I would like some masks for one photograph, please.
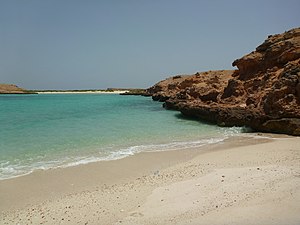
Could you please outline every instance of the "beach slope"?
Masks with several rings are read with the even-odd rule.
[[[258,135],[255,137],[234,137],[222,144],[211,145],[202,149],[191,149],[182,151],[142,153],[119,160],[95,163],[67,168],[35,172],[29,175],[12,179],[0,181],[0,224],[149,224],[198,224],[300,224],[300,138],[283,136],[275,139]]]

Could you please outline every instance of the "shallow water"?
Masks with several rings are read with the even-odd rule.
[[[0,96],[0,180],[29,173],[36,169],[43,169],[70,166],[94,161],[115,159],[127,156],[142,151],[154,151],[190,148],[223,141],[230,136],[242,131],[237,128],[222,128],[192,120],[188,120],[182,117],[178,111],[167,111],[162,108],[161,103],[155,102],[148,98],[137,96],[122,96],[114,94],[42,94],[40,95],[8,95]]]

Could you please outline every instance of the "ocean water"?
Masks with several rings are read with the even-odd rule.
[[[138,96],[121,96],[114,94],[42,94],[38,95],[6,95],[0,96],[0,180],[27,174],[37,169],[45,169],[59,167],[64,167],[102,160],[113,160],[144,151],[179,150],[223,141],[230,136],[242,131],[237,128],[223,128],[183,118],[179,112],[163,110],[161,103],[155,102],[150,98]]]

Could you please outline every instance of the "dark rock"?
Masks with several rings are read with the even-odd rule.
[[[221,98],[223,99],[226,98],[233,96],[237,97],[241,95],[243,91],[242,89],[242,85],[240,81],[234,79],[230,79],[228,82],[228,85],[225,87],[224,92]]]
[[[266,132],[279,133],[284,133],[293,135],[300,136],[300,119],[298,118],[279,118],[281,119],[269,120],[262,124],[261,129],[262,130]]]
[[[204,95],[199,96],[200,99],[205,102],[210,101],[216,102],[217,100],[217,98],[220,93],[217,91],[214,90]]]
[[[145,89],[130,89],[130,90],[124,93],[120,93],[120,95],[138,95],[147,96],[151,96],[147,94],[149,93],[146,93]]]

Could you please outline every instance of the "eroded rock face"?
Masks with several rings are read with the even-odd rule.
[[[239,70],[239,80],[246,80],[250,78],[255,76],[257,73],[271,69],[271,70],[285,67],[285,65],[289,62],[299,59],[300,55],[300,29],[296,28],[282,34],[270,35],[267,40],[264,41],[264,43],[257,47],[256,50],[245,56],[241,58],[234,61],[232,66],[236,66]]]
[[[213,71],[198,73],[192,75],[176,76],[160,82],[146,91],[152,96],[154,100],[165,101],[164,105],[168,109],[176,109],[187,115],[211,121],[223,126],[249,126],[256,130],[261,131],[290,134],[295,135],[300,135],[300,27],[281,34],[270,36],[264,43],[257,47],[255,51],[233,62],[233,66],[237,66],[238,70],[232,71]]]
[[[220,71],[211,71],[193,74],[194,75],[179,75],[166,79],[147,89],[148,94],[152,95],[153,100],[164,101],[169,99],[176,100],[184,100],[201,99],[205,102],[217,102],[220,97],[222,91],[222,86],[226,86],[228,79],[232,77],[234,70],[222,70]]]

